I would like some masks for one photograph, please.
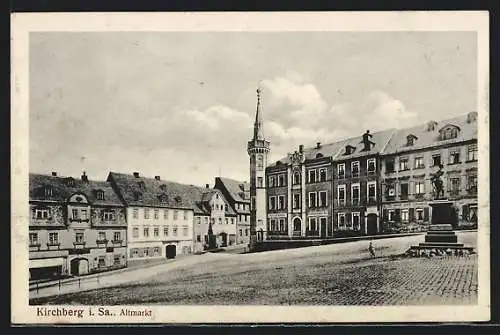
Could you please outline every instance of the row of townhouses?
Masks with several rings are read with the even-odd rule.
[[[407,223],[429,223],[431,216],[430,202],[433,198],[434,192],[430,179],[431,175],[441,167],[444,172],[445,197],[453,201],[460,223],[477,223],[478,152],[477,143],[477,112],[470,113],[440,122],[433,121],[407,129],[391,129],[370,134],[368,130],[361,136],[327,144],[318,143],[312,147],[306,148],[302,145],[295,151],[265,167],[265,173],[259,169],[258,162],[266,161],[271,145],[263,138],[263,129],[255,129],[254,137],[249,143],[249,150],[251,169],[251,183],[256,189],[251,191],[251,198],[263,189],[266,199],[251,199],[253,218],[256,224],[256,236],[258,240],[269,239],[320,238],[350,235],[368,235],[390,231],[392,227]],[[258,107],[255,128],[263,128],[260,108]]]
[[[202,250],[208,242],[208,228],[210,224],[219,246],[229,246],[248,242],[250,233],[249,189],[248,184],[230,179],[216,177],[214,188],[186,185],[163,180],[158,176],[147,178],[136,172],[129,174],[110,172],[106,181],[92,181],[84,173],[81,178],[61,177],[55,171],[51,175],[29,174],[29,202],[31,214],[29,229],[29,257],[30,279],[37,279],[86,274],[126,267],[129,260],[156,258],[174,258],[178,254],[186,254]]]

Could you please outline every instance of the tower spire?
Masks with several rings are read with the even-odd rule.
[[[256,89],[257,95],[257,104],[255,121],[254,126],[254,140],[264,140],[264,133],[262,117],[261,100],[261,96],[262,90],[259,85],[257,91]]]

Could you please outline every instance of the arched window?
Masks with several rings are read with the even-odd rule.
[[[293,174],[293,184],[300,184],[301,178],[300,173],[299,171],[295,171]]]
[[[258,155],[257,158],[257,168],[258,170],[262,170],[263,168],[263,157],[262,155]]]

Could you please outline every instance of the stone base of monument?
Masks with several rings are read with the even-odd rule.
[[[458,239],[451,223],[434,223],[439,220],[451,222],[451,202],[444,201],[440,200],[429,204],[433,209],[432,222],[426,235],[423,243],[419,243],[419,245],[411,246],[407,253],[409,255],[414,257],[445,256],[466,256],[474,253],[474,249],[472,247],[466,246],[462,243],[458,243]]]

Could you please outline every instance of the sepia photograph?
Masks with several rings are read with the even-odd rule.
[[[489,321],[489,123],[488,12],[291,13],[133,13],[13,14],[12,21],[12,272],[12,323],[328,322],[423,321]]]

